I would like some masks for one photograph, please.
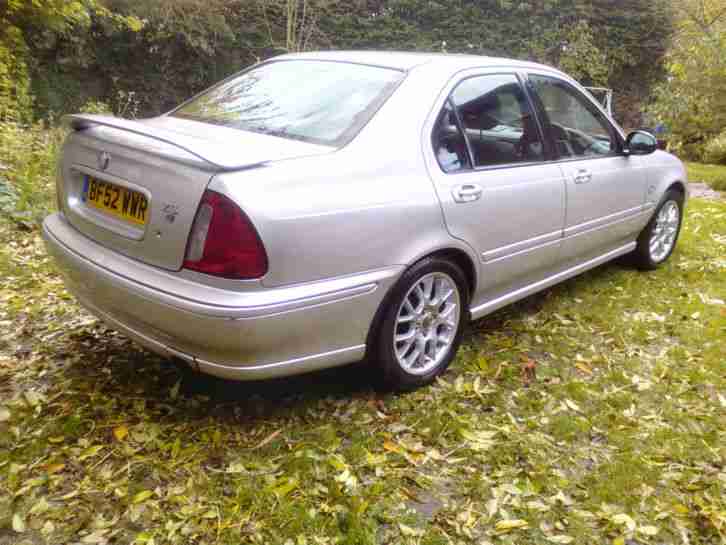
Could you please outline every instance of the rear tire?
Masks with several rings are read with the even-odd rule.
[[[667,191],[650,220],[637,239],[637,246],[630,256],[632,261],[640,270],[653,270],[665,263],[675,249],[682,225],[684,198],[681,193],[671,189]]]
[[[377,367],[380,383],[385,390],[408,391],[428,384],[445,371],[455,356],[461,341],[462,333],[469,319],[469,287],[464,273],[458,265],[447,260],[433,256],[419,261],[404,273],[382,304],[368,347],[369,362]]]

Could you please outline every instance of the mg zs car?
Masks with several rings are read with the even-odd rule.
[[[454,359],[466,322],[627,253],[638,267],[651,270],[667,260],[676,245],[688,191],[682,162],[657,148],[653,135],[639,131],[626,135],[586,90],[562,72],[537,64],[489,57],[369,52],[331,52],[285,55],[254,66],[227,79],[162,116],[138,121],[79,114],[66,119],[71,128],[57,175],[58,211],[44,220],[44,237],[71,291],[93,314],[155,352],[184,360],[199,371],[231,379],[259,379],[307,372],[361,360],[391,388],[409,389],[432,381]]]

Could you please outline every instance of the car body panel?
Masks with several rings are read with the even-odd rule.
[[[268,369],[282,372],[281,362],[300,359],[315,360],[319,355],[334,351],[341,355],[357,354],[356,350],[365,344],[368,328],[383,297],[402,271],[401,267],[370,271],[353,276],[271,290],[254,290],[242,293],[204,286],[195,286],[188,281],[159,271],[149,273],[150,266],[135,262],[82,236],[58,213],[44,220],[43,236],[65,279],[66,285],[81,303],[105,319],[143,336],[145,345],[155,349],[161,346],[165,354],[184,355],[192,361],[202,361],[221,368],[238,367],[240,379],[250,372],[256,378],[270,378],[257,367],[272,366]],[[324,328],[325,334],[310,335],[311,323]]]
[[[441,251],[456,256],[472,278],[470,310],[474,319],[634,249],[636,237],[669,187],[677,184],[687,195],[684,165],[663,151],[646,156],[618,156],[571,162],[549,158],[535,164],[480,169],[446,175],[439,166],[431,145],[432,128],[444,101],[458,81],[473,74],[512,72],[524,82],[529,72],[553,75],[581,89],[569,76],[538,64],[474,56],[360,52],[286,54],[276,60],[310,59],[371,64],[406,71],[406,76],[355,137],[336,149],[166,116],[137,122],[80,118],[76,122],[93,124],[69,136],[59,177],[60,211],[44,220],[43,235],[73,294],[97,316],[157,353],[182,358],[200,370],[227,378],[252,379],[288,375],[355,361],[363,356],[374,318],[403,271],[422,258]],[[206,275],[182,268],[185,244],[202,192],[210,188],[234,201],[250,219],[265,246],[270,268],[263,277],[251,280],[234,280]],[[78,181],[74,169],[149,192],[152,204],[151,221],[139,238],[79,208]],[[452,198],[452,187],[475,182],[484,189],[478,201],[460,204]],[[588,187],[577,187],[573,179],[582,163],[594,173]],[[97,165],[100,150],[112,154],[106,170]],[[172,222],[163,213],[166,203],[178,206]],[[622,130],[611,120],[615,132],[624,140]]]

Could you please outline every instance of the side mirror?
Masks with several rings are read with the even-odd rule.
[[[658,148],[658,143],[656,137],[650,133],[642,130],[637,130],[630,133],[627,137],[624,151],[625,155],[647,155],[655,152]]]

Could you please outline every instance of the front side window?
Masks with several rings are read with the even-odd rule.
[[[478,167],[543,160],[543,147],[536,121],[519,81],[514,74],[496,74],[469,78],[461,82],[452,93],[451,98],[459,114],[473,157],[474,165]]]
[[[545,128],[559,158],[578,158],[608,155],[616,151],[617,147],[610,125],[602,114],[584,96],[568,83],[555,78],[530,74],[529,79],[546,112],[549,122]]]
[[[404,77],[404,73],[397,70],[351,63],[298,60],[271,62],[252,69],[213,88],[172,112],[174,116],[250,131],[334,146],[341,145],[354,136],[367,122]]]

